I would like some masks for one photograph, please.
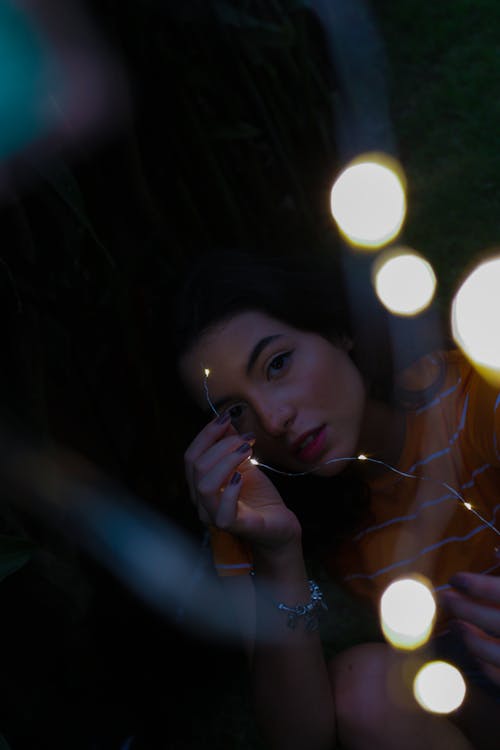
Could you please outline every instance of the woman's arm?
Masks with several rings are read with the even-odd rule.
[[[287,614],[277,608],[276,603],[282,602],[290,606],[310,602],[310,591],[299,544],[270,554],[268,550],[255,550],[255,576],[242,575],[221,579],[223,588],[231,602],[249,660],[257,722],[263,735],[273,749],[333,749],[335,742],[335,725],[333,696],[320,640],[317,632],[306,630],[304,618],[299,618],[293,631],[287,624]]]
[[[278,609],[277,602],[292,606],[310,602],[310,592],[300,544],[296,541],[279,550],[254,549],[256,614],[256,634],[252,670],[256,714],[262,732],[275,750],[332,750],[335,743],[335,718],[333,696],[318,631],[306,630],[304,617],[298,618],[294,629],[287,626],[287,613]]]
[[[273,750],[331,750],[335,740],[334,705],[326,666],[318,633],[305,628],[304,616],[298,617],[295,629],[288,627],[287,613],[279,610],[277,604],[282,603],[290,607],[310,603],[311,596],[301,547],[301,528],[295,515],[288,509],[274,486],[262,472],[248,461],[252,448],[223,421],[215,420],[200,432],[185,454],[186,473],[191,495],[202,520],[246,540],[252,548],[255,576],[239,576],[223,584],[230,595],[250,658],[257,719],[263,735]]]

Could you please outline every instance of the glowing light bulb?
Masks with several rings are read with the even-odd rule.
[[[389,585],[382,596],[380,604],[380,614],[382,630],[387,640],[395,647],[405,650],[411,650],[419,647],[428,640],[434,624],[436,612],[435,600],[427,582],[420,578],[413,577],[397,580]]]
[[[467,502],[465,502],[463,503],[465,507],[469,510],[472,510],[472,506],[471,503]]]
[[[204,371],[205,377],[208,377],[210,374],[210,370],[207,368],[205,368]]]
[[[390,312],[404,316],[416,315],[429,306],[434,296],[436,288],[436,277],[430,263],[417,253],[408,248],[396,248],[382,254],[374,265],[372,276],[376,293],[381,302]]]
[[[259,461],[256,459],[252,457],[249,459],[251,464],[256,466],[259,465]]]
[[[361,461],[365,461],[368,460],[366,455],[362,454],[360,454],[356,457]]]
[[[406,201],[403,172],[398,162],[385,154],[372,153],[360,156],[348,165],[337,178],[332,188],[330,199],[331,211],[340,231],[351,244],[368,249],[379,248],[395,238],[401,229],[406,213]]]
[[[466,693],[466,684],[459,670],[455,667],[443,661],[432,661],[423,666],[416,675],[413,686],[414,696],[422,708],[433,713],[446,714],[453,712],[462,704]]]
[[[496,386],[500,385],[500,337],[498,331],[498,322],[500,318],[500,256],[478,265],[467,278],[456,293],[452,303],[451,314],[451,322],[453,338],[470,362],[486,380]]]

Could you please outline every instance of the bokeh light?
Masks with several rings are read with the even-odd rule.
[[[380,600],[380,616],[382,630],[387,640],[396,648],[407,650],[416,649],[426,642],[431,634],[435,619],[436,607],[434,597],[429,584],[422,578],[413,577],[396,580],[387,587]]]
[[[451,309],[451,322],[453,338],[465,355],[482,375],[495,386],[500,385],[500,338],[498,330],[498,323],[500,319],[500,255],[478,265],[469,275],[455,294]]]
[[[336,179],[331,191],[330,202],[332,215],[340,231],[349,243],[362,248],[376,249],[393,240],[398,234],[405,219],[406,207],[405,182],[402,169],[396,160],[384,154],[364,154],[348,165]]]
[[[47,86],[50,78],[49,62],[43,48],[41,40],[33,24],[24,12],[11,3],[0,3],[0,45],[4,62],[0,67],[0,157],[3,159],[31,142],[45,131],[47,124],[42,93]]]
[[[410,316],[418,314],[428,307],[432,301],[436,288],[436,277],[430,263],[419,254],[408,248],[399,247],[383,252],[374,265],[373,270],[373,282],[376,293],[381,302],[390,312],[403,316]]]
[[[447,714],[456,710],[463,702],[466,692],[466,684],[459,670],[447,662],[441,661],[434,661],[426,664],[420,669],[415,678],[413,688],[415,698],[421,707],[430,712],[440,714]]]

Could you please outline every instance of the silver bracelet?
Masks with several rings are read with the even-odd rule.
[[[298,618],[304,617],[306,631],[316,631],[319,626],[319,615],[324,611],[329,610],[326,604],[323,600],[323,594],[317,584],[311,578],[308,582],[311,594],[311,599],[308,604],[298,605],[294,607],[290,607],[282,603],[275,604],[279,610],[287,613],[287,624],[289,628],[295,629]]]

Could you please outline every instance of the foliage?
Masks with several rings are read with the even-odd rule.
[[[497,147],[500,112],[500,102],[494,94],[500,81],[496,31],[500,10],[495,0],[466,0],[428,4],[413,0],[395,5],[379,0],[373,1],[385,41],[391,72],[390,83],[393,118],[399,141],[401,156],[409,181],[409,215],[405,234],[408,242],[431,259],[438,273],[441,300],[446,307],[453,292],[465,271],[487,251],[500,244],[500,219],[496,207],[500,193],[500,155]]]

